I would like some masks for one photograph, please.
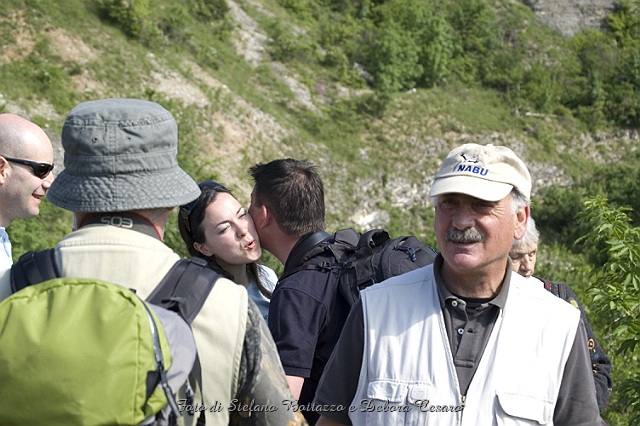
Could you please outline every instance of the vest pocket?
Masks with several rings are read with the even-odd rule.
[[[501,392],[497,392],[497,396],[498,402],[496,412],[498,426],[525,425],[542,425],[551,424],[554,410],[554,402],[534,396]]]
[[[380,380],[370,382],[367,389],[367,400],[361,401],[360,409],[366,413],[366,425],[404,424],[408,390],[408,384]]]
[[[367,400],[361,401],[358,409],[365,412],[366,425],[426,425],[427,418],[425,413],[419,409],[419,405],[424,403],[429,387],[421,384],[411,384],[385,380],[377,380],[369,383],[367,390]]]

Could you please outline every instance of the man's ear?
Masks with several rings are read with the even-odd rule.
[[[255,225],[257,229],[262,229],[266,228],[270,224],[273,219],[270,211],[266,205],[263,205],[252,210],[252,216]]]
[[[530,213],[530,206],[526,206],[520,209],[516,214],[516,224],[514,234],[514,239],[521,239],[524,235],[526,231],[527,227],[527,223],[529,219]]]
[[[0,184],[4,183],[5,179],[7,178],[8,168],[8,163],[6,159],[4,157],[0,156]]]

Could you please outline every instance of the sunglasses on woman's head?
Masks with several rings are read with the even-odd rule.
[[[33,174],[40,179],[44,179],[54,168],[54,164],[36,162],[27,160],[13,158],[4,156],[7,161],[28,166],[32,169]]]
[[[191,235],[191,229],[189,217],[194,208],[196,207],[199,201],[200,197],[199,197],[194,200],[180,207],[180,214],[186,229]],[[227,190],[224,186],[217,182],[209,180],[200,183],[199,188],[203,191],[206,189],[220,189]]]

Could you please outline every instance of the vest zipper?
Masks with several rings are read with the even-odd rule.
[[[465,395],[461,395],[460,397],[461,403],[461,407],[459,420],[460,422],[459,424],[461,425],[463,421],[464,411],[466,397]]]

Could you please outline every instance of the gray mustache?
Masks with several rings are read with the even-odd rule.
[[[464,230],[452,229],[448,230],[445,235],[446,241],[457,243],[476,243],[482,241],[482,235],[474,228],[469,228]]]

